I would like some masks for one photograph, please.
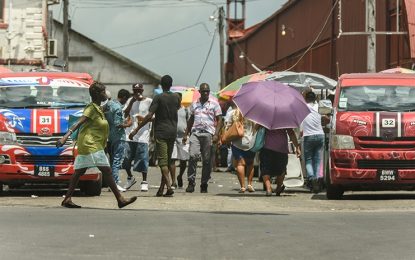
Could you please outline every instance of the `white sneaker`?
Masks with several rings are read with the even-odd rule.
[[[127,178],[127,182],[124,187],[124,189],[128,190],[129,189],[137,182],[134,177],[130,178]]]
[[[118,184],[117,185],[117,189],[121,192],[125,192],[127,190],[125,189]]]
[[[148,190],[148,182],[144,181],[142,182],[141,183],[141,191],[143,192],[147,192]]]

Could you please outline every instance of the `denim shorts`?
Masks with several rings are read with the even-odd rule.
[[[128,167],[129,165],[131,168],[131,162],[134,161],[133,167],[133,171],[140,172],[148,172],[149,162],[149,148],[147,143],[131,142],[126,142],[127,144],[125,147],[126,161],[125,159],[124,167]]]
[[[251,161],[254,159],[255,155],[255,153],[248,150],[249,151],[245,151],[238,148],[233,145],[231,146],[232,152],[232,156],[233,156],[235,160],[239,160],[243,159],[246,161]]]

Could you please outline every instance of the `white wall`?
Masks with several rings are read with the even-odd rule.
[[[46,0],[6,0],[5,2],[4,19],[4,23],[8,24],[8,29],[0,29],[0,59],[13,59],[21,63],[25,61],[32,61],[43,62],[44,60],[46,42],[45,41],[44,33],[46,21]],[[33,66],[17,65],[13,65],[11,68],[18,71]],[[12,2],[12,7],[10,10],[10,1]]]

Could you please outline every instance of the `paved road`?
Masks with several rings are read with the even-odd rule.
[[[159,182],[160,174],[158,168],[151,168],[149,175],[150,192],[139,192],[139,182],[129,191],[122,194],[126,196],[139,195],[138,201],[127,208],[132,209],[161,210],[173,210],[195,212],[201,211],[260,212],[270,213],[291,212],[306,212],[359,211],[415,211],[415,192],[346,192],[343,200],[335,201],[327,200],[324,193],[314,195],[301,188],[288,189],[279,197],[265,197],[261,182],[255,182],[256,193],[238,194],[239,185],[236,176],[227,172],[214,172],[209,185],[209,194],[201,194],[197,186],[195,193],[190,194],[181,189],[177,189],[173,198],[155,197]],[[0,206],[27,206],[50,207],[58,207],[66,190],[46,189],[41,190],[27,189],[7,191],[0,198]],[[105,187],[100,197],[86,197],[78,192],[73,200],[84,207],[113,209],[117,208],[114,196]],[[125,179],[125,172],[122,172],[122,179]]]
[[[150,191],[146,193],[138,192],[139,185],[135,185],[131,191],[125,192],[126,196],[139,195],[138,202],[122,210],[117,209],[112,193],[105,188],[101,197],[86,197],[78,192],[73,200],[82,205],[83,209],[66,209],[59,206],[64,190],[27,190],[6,191],[0,200],[0,259],[189,259],[264,259],[268,258],[287,259],[414,259],[415,230],[411,228],[415,223],[415,193],[411,192],[363,192],[346,193],[345,199],[340,201],[327,201],[324,194],[313,195],[300,188],[290,189],[280,197],[265,197],[261,183],[256,183],[257,193],[238,194],[237,176],[227,173],[214,173],[207,194],[197,192],[190,194],[178,189],[173,198],[155,198],[159,176],[157,168],[152,168],[150,174]]]

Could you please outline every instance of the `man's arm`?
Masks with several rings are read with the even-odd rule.
[[[127,118],[127,116],[131,115],[130,114],[130,112],[132,108],[132,106],[136,100],[134,97],[134,95],[130,100],[130,101],[127,106],[125,110],[124,111],[124,117]]]
[[[194,115],[192,114],[188,120],[187,122],[187,126],[185,131],[184,136],[182,140],[183,144],[185,144],[187,140],[189,133],[191,133],[192,128],[194,123]]]
[[[129,135],[129,139],[132,140],[133,138],[138,132],[142,127],[152,120],[152,118],[154,114],[153,112],[149,112],[138,125]]]
[[[287,132],[291,141],[292,141],[295,147],[296,151],[295,150],[297,157],[299,157],[301,156],[301,149],[298,142],[297,137],[293,129],[287,129]]]

